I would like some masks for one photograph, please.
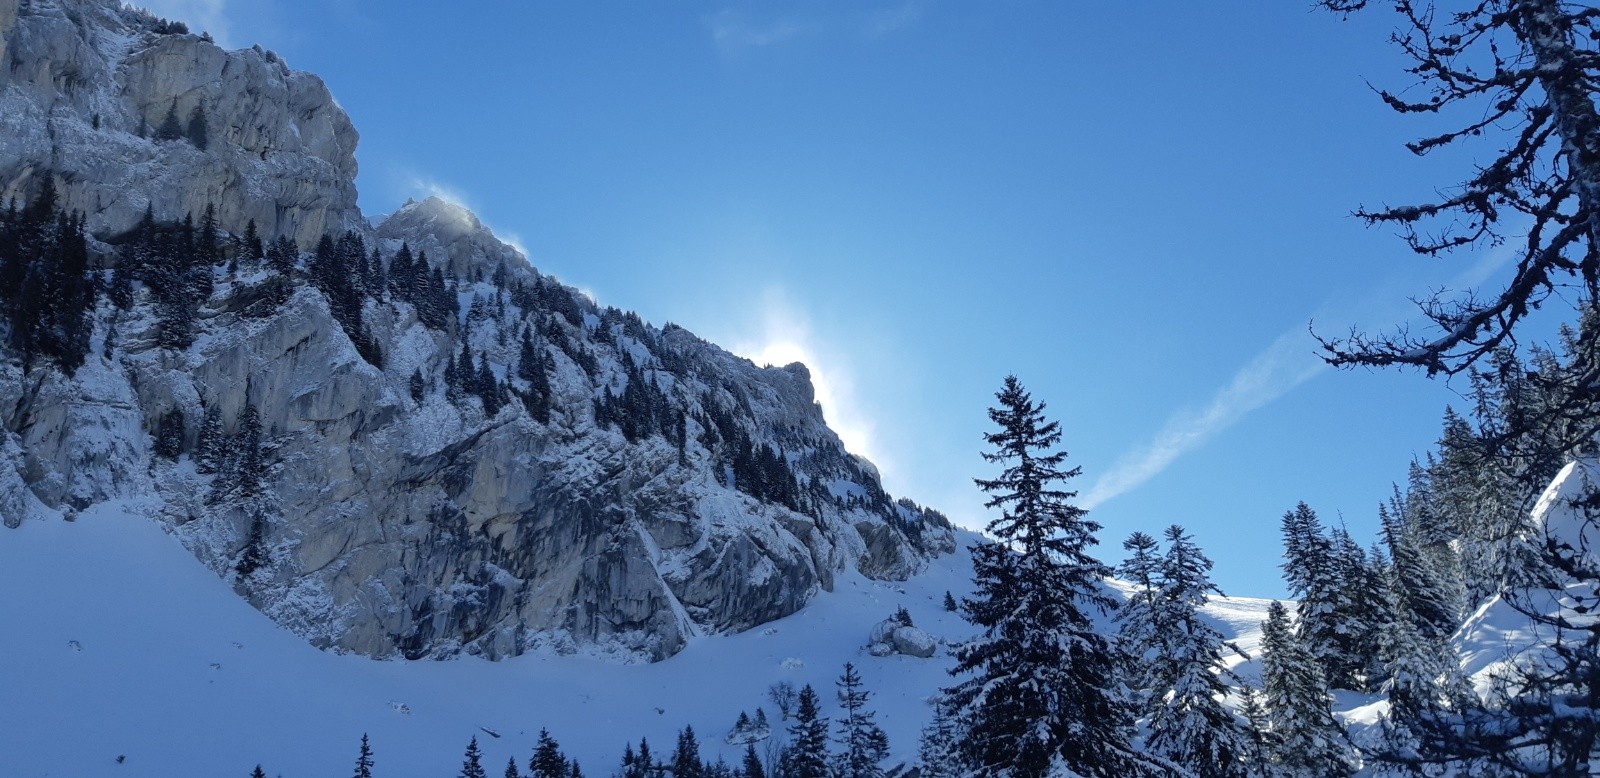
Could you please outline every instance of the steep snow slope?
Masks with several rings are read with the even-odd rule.
[[[655,664],[625,665],[543,651],[497,662],[468,657],[448,662],[382,661],[318,651],[249,607],[156,524],[105,504],[72,521],[34,521],[4,535],[0,555],[0,622],[6,634],[0,670],[0,772],[7,776],[105,776],[244,775],[259,761],[272,776],[340,775],[352,766],[361,733],[369,733],[383,777],[453,775],[468,739],[476,735],[493,775],[512,757],[525,764],[540,727],[546,727],[592,776],[611,773],[626,742],[644,736],[665,757],[679,727],[693,725],[707,757],[735,760],[743,751],[722,741],[740,712],[764,707],[782,738],[778,715],[765,690],[779,680],[815,686],[829,716],[834,712],[834,683],[844,662],[854,662],[873,693],[872,704],[891,741],[894,762],[914,758],[918,730],[930,719],[926,696],[948,683],[949,647],[942,645],[933,659],[867,655],[869,628],[903,605],[919,626],[945,641],[970,635],[970,627],[940,607],[945,590],[961,596],[970,589],[967,544],[904,583],[873,581],[851,573],[794,615],[740,634],[693,639],[680,654]],[[1263,601],[1223,599],[1211,615],[1249,627]]]

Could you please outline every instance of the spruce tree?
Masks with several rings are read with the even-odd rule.
[[[261,765],[258,764],[252,772],[250,778],[268,778]]]
[[[828,720],[821,716],[815,691],[809,684],[802,688],[798,696],[794,720],[790,728],[790,743],[784,755],[784,778],[831,778],[828,753]]]
[[[1065,769],[1085,776],[1123,776],[1136,773],[1142,761],[1128,745],[1132,717],[1119,697],[1115,663],[1107,640],[1097,632],[1087,610],[1109,613],[1116,605],[1100,587],[1112,570],[1087,553],[1100,526],[1069,501],[1077,495],[1059,487],[1080,469],[1062,470],[1065,453],[1048,451],[1061,440],[1058,423],[1048,420],[1014,376],[1008,376],[989,415],[1000,429],[984,437],[994,449],[983,458],[1004,468],[997,479],[976,481],[990,496],[985,507],[1001,509],[1002,515],[988,524],[987,533],[996,540],[972,548],[976,594],[964,604],[966,618],[984,631],[959,649],[954,674],[971,676],[947,691],[970,726],[965,745],[975,776],[1036,777]]]
[[[931,723],[922,730],[919,740],[917,767],[920,778],[963,778],[969,774],[961,742],[963,729],[958,718],[958,711],[941,695],[934,702],[935,710]]]
[[[1128,555],[1117,569],[1119,577],[1134,587],[1116,614],[1118,624],[1117,643],[1122,664],[1121,673],[1130,688],[1132,707],[1140,715],[1148,713],[1150,703],[1162,682],[1157,676],[1155,661],[1162,649],[1162,642],[1166,637],[1164,626],[1157,619],[1162,615],[1158,607],[1161,562],[1157,540],[1146,533],[1135,531],[1122,545]]]
[[[767,778],[765,769],[753,743],[747,743],[741,765],[740,774],[741,778]]]
[[[1173,525],[1164,532],[1169,547],[1160,562],[1160,589],[1157,599],[1163,633],[1154,676],[1161,684],[1154,700],[1147,743],[1152,752],[1175,764],[1186,765],[1201,778],[1221,778],[1246,775],[1255,756],[1250,737],[1235,716],[1221,702],[1229,691],[1228,680],[1238,681],[1225,662],[1226,653],[1238,653],[1217,630],[1201,617],[1200,610],[1213,594],[1221,594],[1208,578],[1212,564],[1181,526]]]
[[[1285,553],[1285,561],[1282,568],[1290,593],[1298,598],[1296,628],[1302,644],[1315,657],[1324,678],[1331,688],[1357,689],[1360,685],[1355,676],[1356,665],[1348,627],[1342,619],[1350,610],[1347,590],[1335,552],[1334,544],[1314,511],[1302,501],[1282,518]]]
[[[698,741],[691,726],[686,726],[679,734],[670,762],[671,768],[675,778],[705,778],[705,765],[701,757]]]
[[[852,664],[847,662],[838,681],[838,699],[841,715],[837,723],[837,741],[841,747],[835,766],[835,777],[840,778],[881,778],[885,774],[880,765],[888,751],[887,736],[875,721],[875,715],[867,706],[871,694],[863,687],[861,678]]]
[[[1353,771],[1352,759],[1344,731],[1331,714],[1331,697],[1319,663],[1291,626],[1286,608],[1276,600],[1269,608],[1268,618],[1263,626],[1262,671],[1265,699],[1272,741],[1271,758],[1275,773],[1286,778],[1330,778],[1350,775]]]
[[[474,735],[465,751],[463,765],[459,774],[459,778],[487,778],[486,773],[481,764],[481,754]]]
[[[372,769],[374,765],[373,754],[369,744],[368,735],[364,733],[361,740],[359,755],[353,778],[373,778]]]
[[[507,766],[503,774],[503,778],[522,778],[515,759],[513,758],[508,758]]]
[[[567,778],[567,761],[557,742],[546,729],[541,728],[534,753],[529,764],[529,778]]]
[[[153,137],[159,141],[167,141],[178,140],[184,136],[184,130],[176,110],[176,102],[174,99]]]

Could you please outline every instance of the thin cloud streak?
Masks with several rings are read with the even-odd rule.
[[[1173,416],[1150,443],[1123,458],[1098,480],[1081,500],[1083,508],[1092,508],[1135,488],[1157,475],[1180,456],[1204,444],[1217,433],[1230,426],[1250,412],[1271,402],[1325,371],[1327,367],[1309,348],[1304,329],[1296,328],[1284,333],[1233,376],[1203,410],[1181,412]]]
[[[765,47],[781,43],[808,30],[811,25],[785,18],[769,21],[757,21],[741,11],[729,8],[706,16],[703,21],[717,45],[726,51]]]

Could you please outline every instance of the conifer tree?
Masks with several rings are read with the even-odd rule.
[[[765,769],[753,743],[747,743],[741,765],[740,774],[741,778],[767,778]]]
[[[268,778],[261,765],[258,764],[252,772],[250,778]]]
[[[1355,673],[1354,649],[1342,618],[1351,610],[1332,540],[1315,513],[1307,504],[1301,502],[1281,519],[1285,551],[1282,569],[1291,594],[1298,598],[1296,628],[1302,645],[1315,657],[1324,678],[1331,687],[1353,689],[1360,688]]]
[[[1264,693],[1271,735],[1271,757],[1275,773],[1286,778],[1319,778],[1349,775],[1354,770],[1344,731],[1331,714],[1331,699],[1319,663],[1290,624],[1287,610],[1276,600],[1269,608],[1267,620],[1263,626],[1262,665]]]
[[[183,137],[184,131],[176,110],[176,100],[174,100],[155,133],[154,138],[159,141],[170,141],[179,139]]]
[[[1115,664],[1108,641],[1096,631],[1087,611],[1111,612],[1116,605],[1100,587],[1112,570],[1087,553],[1100,526],[1070,502],[1076,493],[1059,488],[1080,469],[1061,469],[1067,454],[1048,450],[1060,441],[1060,431],[1013,376],[1007,377],[989,416],[1000,429],[984,437],[995,450],[983,453],[986,460],[1004,467],[998,478],[976,482],[990,497],[985,507],[1001,509],[1003,515],[987,524],[988,534],[997,540],[972,549],[976,594],[963,604],[968,620],[983,628],[982,635],[958,648],[955,674],[971,676],[947,691],[970,727],[965,745],[975,775],[1031,778],[1064,769],[1088,776],[1134,775],[1142,761],[1128,745],[1131,716],[1118,696]]]
[[[507,766],[503,774],[503,778],[522,778],[515,759],[513,758],[508,758]]]
[[[459,774],[459,778],[487,778],[486,773],[481,763],[481,754],[474,735],[465,751],[463,765]]]
[[[705,778],[705,765],[701,757],[698,741],[691,726],[687,726],[679,733],[676,745],[670,761],[672,771],[675,778]]]
[[[533,755],[529,764],[529,778],[567,778],[568,767],[566,758],[560,749],[559,745],[546,729],[541,728]]]
[[[1160,589],[1156,597],[1163,633],[1154,675],[1160,684],[1149,726],[1148,745],[1153,752],[1173,763],[1187,766],[1202,778],[1220,778],[1245,775],[1255,756],[1249,735],[1222,702],[1229,690],[1226,680],[1238,681],[1225,662],[1225,652],[1238,653],[1225,640],[1224,636],[1199,615],[1211,594],[1221,594],[1208,578],[1212,564],[1181,526],[1173,525],[1164,532],[1169,547],[1160,562]]]
[[[360,749],[354,773],[352,778],[373,778],[372,769],[374,765],[373,754],[369,744],[368,735],[364,733],[361,740]]]
[[[923,729],[919,741],[917,767],[920,778],[963,778],[968,775],[967,764],[961,745],[962,727],[958,717],[958,711],[941,695],[934,703],[934,715],[929,725]]]
[[[1158,595],[1161,562],[1156,539],[1146,533],[1135,531],[1122,545],[1128,555],[1117,569],[1118,576],[1132,585],[1133,589],[1117,612],[1119,653],[1123,664],[1120,672],[1130,688],[1133,708],[1140,714],[1148,713],[1149,705],[1161,682],[1156,675],[1155,660],[1160,653],[1165,631],[1159,622]]]
[[[790,743],[784,755],[784,778],[830,778],[828,751],[828,720],[821,716],[815,691],[809,684],[802,688],[798,696],[794,720],[790,728]]]
[[[867,707],[870,697],[853,665],[847,662],[838,681],[838,701],[842,714],[837,723],[837,741],[841,747],[835,766],[835,775],[839,778],[880,778],[885,774],[880,765],[889,750],[887,736],[875,721],[875,714]]]
[[[180,408],[174,407],[161,416],[155,438],[154,453],[158,456],[171,460],[176,460],[183,452],[185,431],[184,414]]]

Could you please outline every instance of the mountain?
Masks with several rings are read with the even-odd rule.
[[[413,202],[374,225],[355,208],[355,130],[321,81],[259,48],[227,51],[177,25],[107,0],[0,0],[0,191],[20,207],[6,213],[0,270],[18,281],[0,300],[12,310],[0,332],[0,513],[9,528],[58,517],[104,517],[94,507],[114,502],[165,526],[205,565],[276,622],[322,648],[383,658],[512,657],[537,648],[660,661],[700,635],[740,632],[795,612],[846,574],[902,581],[956,548],[953,526],[937,512],[886,495],[872,464],[850,454],[825,422],[804,365],[757,366],[670,324],[657,327],[542,275],[463,208],[435,199]],[[81,255],[93,282],[81,289],[46,260]]]

